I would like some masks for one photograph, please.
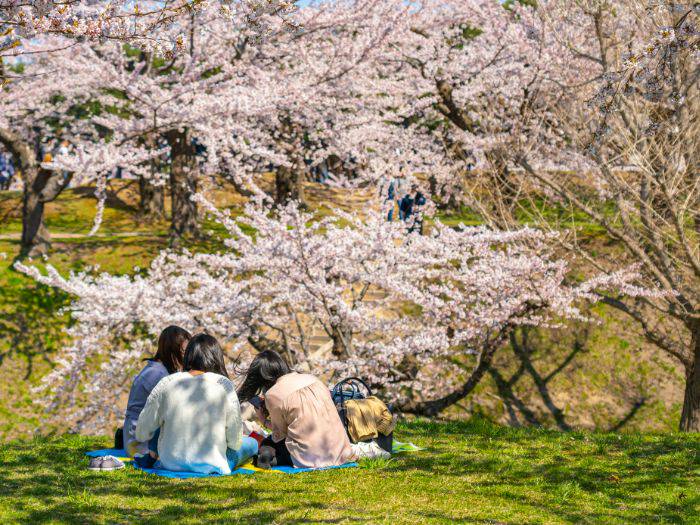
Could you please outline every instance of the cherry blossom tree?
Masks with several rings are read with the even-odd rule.
[[[303,184],[309,169],[332,157],[348,172],[369,168],[364,158],[371,144],[376,147],[381,141],[371,139],[372,128],[385,128],[381,113],[374,101],[375,91],[368,98],[366,90],[378,87],[371,80],[368,69],[388,44],[410,9],[405,3],[393,1],[368,1],[344,0],[337,2],[318,2],[302,10],[298,19],[301,30],[293,35],[282,35],[279,41],[270,40],[255,50],[261,53],[255,60],[271,64],[278,75],[272,80],[285,87],[286,97],[279,97],[271,112],[251,123],[250,128],[258,132],[259,139],[273,155],[267,160],[276,173],[275,199],[279,205],[294,200],[304,203]]]
[[[60,288],[77,297],[70,309],[75,322],[68,330],[72,343],[64,350],[55,369],[45,378],[42,389],[50,413],[78,426],[100,426],[119,412],[115,401],[155,335],[165,324],[176,323],[194,331],[205,330],[228,342],[230,359],[238,364],[248,359],[249,349],[277,348],[298,368],[322,374],[328,381],[350,374],[363,376],[406,411],[434,415],[469,394],[488,369],[493,357],[514,327],[524,324],[539,325],[569,317],[580,317],[576,302],[595,299],[594,290],[613,289],[632,295],[646,293],[632,285],[634,271],[626,271],[577,284],[566,284],[567,266],[547,252],[548,236],[530,229],[505,234],[483,228],[448,228],[438,223],[430,236],[407,232],[405,224],[387,222],[383,211],[374,211],[361,218],[349,214],[317,221],[293,203],[271,214],[269,209],[250,205],[245,216],[235,220],[198,197],[228,231],[227,252],[212,254],[163,252],[145,272],[138,270],[135,276],[113,276],[89,271],[64,278],[50,266],[44,275],[37,268],[16,263],[16,268],[46,284]],[[310,350],[309,335],[320,327],[331,341],[330,351]],[[475,363],[469,378],[459,381],[454,362]],[[97,373],[91,364],[102,362]]]
[[[153,179],[156,158],[171,154],[171,185],[173,197],[173,231],[180,235],[196,230],[196,211],[189,197],[196,185],[196,177],[183,175],[199,168],[194,156],[195,145],[187,127],[186,111],[166,113],[155,133],[147,133],[155,115],[147,113],[156,103],[186,104],[193,119],[206,114],[211,121],[235,105],[245,107],[254,97],[240,97],[231,83],[230,70],[212,78],[211,72],[235,56],[235,45],[225,46],[213,44],[214,36],[201,43],[230,54],[214,53],[206,60],[194,49],[195,21],[219,31],[219,41],[225,40],[236,29],[238,38],[252,40],[259,35],[260,23],[271,29],[273,20],[282,32],[289,22],[282,15],[282,4],[250,5],[229,2],[157,3],[137,13],[125,14],[117,2],[107,11],[99,3],[89,6],[82,2],[30,4],[32,8],[10,2],[2,12],[9,17],[6,26],[24,28],[20,36],[27,37],[8,47],[1,60],[4,143],[13,154],[25,178],[23,253],[31,255],[46,253],[49,235],[43,225],[43,205],[56,198],[71,180],[75,185],[96,182],[99,201],[96,222],[98,227],[104,205],[106,176],[118,166],[147,180]],[[159,50],[144,43],[144,37],[156,43],[172,38],[185,53],[165,53],[171,62],[155,74],[159,76],[161,92],[153,95],[154,78],[130,84],[134,60],[128,61],[121,44],[126,41],[143,46],[140,56],[145,64],[152,63]],[[102,118],[78,119],[73,109],[87,102],[116,107],[113,94],[136,93],[143,87],[141,102],[150,96],[151,107],[143,103],[128,129],[107,126],[117,118],[104,111]],[[35,145],[44,140],[70,143],[63,155],[54,155],[51,163],[42,165],[43,155]],[[223,85],[222,76],[228,81],[225,104],[210,91],[213,84]],[[54,129],[56,120],[61,121],[59,136],[43,124],[50,117]],[[189,47],[184,45],[181,33],[189,29]],[[232,131],[225,128],[213,135],[214,140]],[[145,193],[158,194],[151,185],[142,185]],[[166,138],[168,150],[161,149],[157,138]],[[173,73],[177,67],[186,72],[179,77]],[[17,32],[7,30],[8,39]],[[162,87],[177,85],[173,91]],[[179,85],[184,77],[190,82]],[[102,134],[105,126],[110,136]],[[241,9],[231,10],[234,3]],[[76,41],[68,36],[81,36]],[[139,64],[139,73],[146,67]],[[121,76],[114,73],[121,67]],[[267,98],[258,90],[263,101]]]
[[[56,159],[55,165],[80,167],[82,182],[97,181],[100,210],[104,205],[105,176],[119,165],[141,174],[142,208],[156,211],[163,186],[169,181],[172,204],[172,233],[178,237],[197,232],[197,209],[191,198],[202,176],[223,174],[244,192],[261,194],[253,179],[264,169],[272,169],[276,175],[276,202],[303,198],[303,184],[308,168],[334,155],[352,169],[376,175],[379,162],[390,165],[400,142],[416,158],[425,158],[429,148],[416,147],[415,141],[408,148],[409,134],[395,140],[399,134],[395,125],[387,126],[373,98],[365,97],[366,89],[377,89],[375,82],[365,82],[366,70],[409,8],[401,2],[352,1],[320,3],[306,9],[296,18],[302,30],[292,33],[283,30],[287,21],[280,19],[274,36],[252,43],[247,17],[234,23],[200,8],[173,28],[158,28],[171,36],[186,29],[189,36],[181,52],[166,60],[148,51],[109,42],[83,44],[79,52],[93,57],[85,70],[90,75],[91,99],[107,109],[89,121],[108,133],[108,140],[97,143],[93,133],[73,134],[74,149],[69,157]],[[437,171],[435,161],[425,163]],[[144,165],[135,164],[135,159],[143,159]],[[61,57],[75,52],[66,49]]]
[[[385,122],[394,124],[393,128],[386,126],[383,132],[392,135],[405,131],[408,140],[404,152],[415,151],[423,160],[418,162],[424,169],[417,169],[443,206],[469,205],[473,208],[505,213],[509,208],[500,204],[514,199],[512,179],[516,165],[512,153],[527,149],[538,166],[551,167],[571,162],[558,127],[554,128],[547,101],[560,92],[554,87],[573,81],[585,61],[576,59],[564,64],[565,47],[548,25],[541,11],[528,2],[501,2],[488,0],[448,1],[417,3],[392,31],[383,49],[365,69],[364,97]],[[488,213],[492,225],[504,228],[510,217],[499,220],[498,214]],[[395,142],[379,139],[379,143]]]
[[[256,84],[255,71],[241,69],[237,64],[240,53],[250,44],[249,19],[222,19],[217,12],[197,8],[190,17],[175,27],[159,28],[160,38],[167,39],[183,30],[187,30],[188,38],[181,51],[166,58],[144,48],[127,47],[110,42],[92,45],[96,59],[92,65],[92,71],[100,88],[95,97],[101,106],[113,108],[93,118],[93,124],[108,131],[110,140],[99,146],[89,139],[82,144],[85,151],[94,151],[94,157],[112,158],[114,165],[127,166],[136,153],[145,150],[151,152],[147,164],[140,166],[143,209],[162,212],[162,187],[169,182],[172,205],[172,233],[178,237],[197,233],[197,210],[191,198],[203,174],[214,174],[222,169],[219,152],[227,153],[236,136],[235,121],[244,119],[242,115],[262,110],[275,91]],[[106,172],[100,163],[94,166],[84,166],[83,170],[104,182]],[[243,142],[242,134],[238,133],[238,141]]]
[[[45,204],[55,199],[72,180],[78,181],[86,175],[84,167],[89,164],[91,169],[110,168],[109,161],[95,152],[84,152],[74,148],[87,139],[98,143],[100,139],[94,128],[82,117],[81,104],[85,104],[99,86],[92,71],[94,56],[89,48],[81,47],[45,54],[46,49],[54,49],[59,45],[53,40],[42,40],[27,45],[26,49],[35,52],[32,62],[15,64],[17,72],[0,90],[0,139],[17,164],[23,178],[22,252],[27,255],[38,255],[46,252],[49,245],[49,234],[44,225],[43,212]],[[58,147],[64,141],[64,149],[71,149],[71,154],[58,154]],[[133,152],[128,160],[140,160],[141,156]]]
[[[194,234],[202,207],[217,218],[229,235],[222,253],[163,252],[147,269],[126,277],[88,272],[66,276],[17,263],[19,271],[74,295],[70,343],[40,389],[49,411],[76,428],[99,428],[118,413],[115,401],[160,329],[171,322],[225,339],[232,364],[246,361],[252,349],[276,348],[298,368],[322,374],[329,381],[347,374],[364,376],[405,411],[433,416],[467,396],[488,370],[495,355],[517,326],[543,326],[582,316],[576,305],[603,299],[636,319],[650,340],[685,364],[689,379],[682,428],[696,429],[698,396],[697,249],[697,195],[697,44],[693,12],[670,9],[650,15],[626,0],[612,2],[541,0],[536,6],[490,0],[407,2],[400,0],[348,0],[314,3],[298,12],[293,33],[275,9],[264,8],[265,38],[259,40],[246,11],[220,16],[229,2],[199,2],[185,7],[172,22],[148,27],[151,41],[175,42],[172,54],[142,40],[101,34],[80,46],[91,64],[65,76],[91,74],[71,87],[71,99],[88,99],[115,110],[84,121],[75,118],[72,150],[49,164],[103,191],[108,168],[127,165],[149,185],[171,184],[174,235]],[[350,186],[377,184],[403,166],[429,185],[442,203],[468,203],[486,218],[489,228],[449,228],[437,222],[427,236],[411,231],[411,225],[387,222],[381,203],[357,213],[319,219],[303,208],[305,171],[331,156],[356,176],[335,181]],[[520,227],[516,213],[524,195],[535,195],[581,208],[626,247],[628,259],[601,262],[567,236]],[[10,104],[7,129],[18,129],[34,115],[45,121],[56,110],[65,121],[69,112],[61,91],[27,78],[42,95]],[[198,190],[222,174],[252,198],[243,216],[235,220],[214,208]],[[577,283],[551,247],[571,245],[601,270],[588,280]],[[265,169],[275,170],[275,207],[259,188],[257,177]],[[592,170],[593,184],[582,184],[552,167]],[[328,346],[317,350],[309,342],[319,332],[328,337]],[[665,326],[653,326],[654,310],[663,312]],[[614,219],[601,212],[611,201],[617,206]],[[672,75],[668,76],[648,73],[650,62]],[[108,130],[108,140],[95,140],[95,130]],[[482,168],[481,173],[467,173],[470,163]],[[591,112],[592,105],[616,110]],[[623,177],[618,167],[633,166]],[[48,67],[40,59],[30,67]]]
[[[639,264],[647,286],[657,286],[667,292],[664,296],[629,299],[606,297],[605,301],[634,319],[649,342],[679,361],[687,375],[680,429],[688,431],[700,431],[700,342],[699,303],[700,253],[698,249],[700,194],[697,172],[699,147],[698,108],[699,101],[698,6],[679,2],[656,2],[652,7],[622,0],[613,2],[542,2],[552,28],[569,27],[568,32],[557,31],[557,36],[568,49],[567,58],[589,62],[578,82],[562,84],[558,104],[550,106],[573,155],[588,164],[584,180],[561,173],[542,171],[531,164],[530,152],[520,151],[516,157],[529,182],[543,188],[543,194],[585,214],[622,248],[615,261]],[[568,248],[584,256],[593,267],[609,271],[611,265],[573,235],[567,242]]]
[[[697,6],[680,2],[657,2],[650,6],[637,2],[570,2],[553,0],[538,2],[534,8],[511,4],[508,10],[494,2],[439,3],[442,9],[417,10],[404,36],[391,47],[400,53],[385,61],[378,75],[393,86],[382,91],[394,96],[387,105],[395,115],[424,119],[444,144],[447,158],[462,158],[468,154],[481,169],[465,177],[462,168],[445,174],[451,183],[442,188],[461,199],[490,225],[516,229],[524,212],[545,228],[558,227],[537,213],[543,197],[549,206],[568,206],[583,212],[626,248],[629,263],[641,263],[648,287],[661,286],[668,294],[631,300],[605,299],[637,321],[648,340],[683,364],[687,378],[681,429],[697,430],[699,408],[697,309],[697,220],[697,119],[698,53]],[[606,273],[617,267],[600,258],[571,232],[562,244]]]
[[[197,210],[190,198],[205,170],[212,173],[219,167],[215,162],[205,163],[197,155],[197,144],[205,144],[210,157],[215,157],[219,140],[231,141],[226,135],[234,133],[225,123],[239,115],[243,109],[253,111],[258,107],[250,92],[247,96],[242,90],[245,79],[239,82],[222,64],[226,65],[230,57],[218,37],[204,33],[204,23],[198,19],[193,21],[201,31],[193,27],[192,49],[159,66],[152,55],[146,53],[126,54],[120,46],[107,45],[100,49],[100,62],[97,66],[101,72],[102,93],[100,102],[119,108],[116,112],[101,115],[94,119],[95,123],[109,130],[113,137],[117,155],[128,155],[133,149],[148,148],[158,160],[145,175],[144,190],[156,193],[156,188],[169,182],[172,206],[172,233],[179,237],[197,232]]]
[[[698,34],[697,6],[680,2],[656,2],[652,5],[624,0],[610,2],[537,1],[537,8],[518,8],[518,16],[501,18],[516,36],[489,44],[489,24],[475,23],[478,30],[469,34],[469,42],[482,42],[494,60],[485,60],[486,69],[471,69],[480,75],[461,76],[458,69],[448,85],[481,87],[502,56],[510,56],[506,66],[517,69],[515,89],[504,92],[495,84],[488,89],[496,98],[471,92],[463,123],[472,122],[477,133],[462,143],[492,143],[483,150],[486,171],[472,177],[475,190],[465,192],[466,203],[490,224],[506,228],[516,228],[523,211],[543,228],[569,228],[537,213],[543,199],[549,207],[574,208],[602,227],[611,240],[623,247],[627,264],[639,264],[647,286],[665,289],[665,295],[622,300],[608,296],[605,300],[634,319],[647,339],[682,364],[687,378],[680,429],[698,430],[699,406],[697,311],[697,221],[698,199],[697,170]],[[562,245],[600,271],[613,272],[622,259],[604,259],[573,230],[560,238]],[[466,107],[441,94],[438,109],[449,118],[453,129],[469,129],[459,123],[457,110]],[[443,59],[431,71],[451,71],[448,61]],[[459,44],[447,48],[457,55],[470,46]],[[488,101],[485,118],[474,100]],[[432,62],[418,60],[421,70]],[[500,111],[504,100],[510,110]]]
[[[344,160],[361,157],[363,137],[359,130],[382,122],[374,107],[363,103],[362,69],[391,32],[392,25],[408,8],[399,2],[350,1],[318,3],[301,11],[295,19],[301,29],[293,33],[283,31],[283,21],[272,37],[252,43],[244,20],[239,27],[196,13],[190,21],[187,50],[165,62],[145,52],[125,54],[121,46],[105,45],[96,50],[100,61],[94,67],[103,84],[100,102],[120,109],[93,120],[115,136],[108,147],[119,146],[126,154],[133,148],[150,148],[167,172],[150,174],[151,183],[158,185],[169,179],[172,198],[172,232],[180,237],[197,231],[197,211],[191,198],[203,176],[224,176],[246,195],[262,194],[255,180],[263,170],[275,172],[274,198],[280,205],[291,199],[303,201],[303,184],[307,170],[332,155]]]

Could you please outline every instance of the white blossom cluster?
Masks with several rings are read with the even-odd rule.
[[[239,0],[227,1],[205,0],[180,0],[165,2],[150,0],[135,2],[128,0],[111,0],[107,1],[89,0],[39,0],[27,2],[14,0],[1,0],[0,5],[0,25],[5,31],[4,40],[0,42],[0,55],[23,53],[22,47],[26,41],[47,35],[60,35],[69,39],[84,41],[111,41],[127,42],[168,57],[184,51],[185,46],[186,23],[195,12],[230,22],[245,23],[248,34],[258,39],[264,37],[282,21],[293,29],[297,28],[291,17],[295,9],[294,2],[283,0]]]

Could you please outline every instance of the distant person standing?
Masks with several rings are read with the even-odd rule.
[[[427,202],[426,198],[420,190],[417,190],[413,199],[412,213],[415,217],[413,223],[410,228],[408,232],[418,231],[422,236],[423,232],[424,208]]]
[[[390,223],[393,218],[393,212],[394,202],[396,198],[395,191],[395,177],[389,177],[385,175],[381,177],[379,184],[379,196],[384,199],[385,205],[389,209],[387,219]],[[387,204],[391,202],[391,207]]]
[[[9,154],[4,153],[0,153],[0,190],[7,190],[10,186],[12,178],[15,173],[14,166],[11,158]]]
[[[408,182],[404,172],[404,166],[402,165],[399,172],[395,177],[391,179],[388,190],[387,201],[393,201],[389,211],[388,220],[393,221],[394,208],[399,207],[399,219],[403,220],[400,209],[402,199],[406,196],[409,191]]]
[[[407,222],[413,214],[414,199],[409,192],[400,199],[399,204],[399,219],[402,221]]]
[[[389,208],[387,219],[390,223],[393,220],[394,204],[396,198],[395,193],[395,178],[391,177],[389,180],[388,186],[386,189],[386,196],[385,203],[392,203],[387,205]]]
[[[319,183],[324,184],[330,179],[332,174],[330,173],[328,162],[324,160],[314,168],[315,172],[315,180]]]
[[[54,158],[58,156],[62,157],[66,157],[70,152],[70,144],[66,139],[62,139],[56,148]],[[71,175],[69,171],[61,171],[61,173],[65,181],[67,182]]]

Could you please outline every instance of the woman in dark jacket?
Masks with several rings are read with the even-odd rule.
[[[180,327],[172,325],[164,329],[159,336],[157,352],[153,358],[146,359],[146,365],[135,378],[132,384],[129,396],[125,417],[123,430],[124,434],[124,447],[128,455],[132,457],[136,454],[147,454],[149,449],[148,443],[142,443],[136,440],[135,433],[136,424],[150,394],[161,379],[171,374],[182,370],[184,351],[191,337],[190,333]]]

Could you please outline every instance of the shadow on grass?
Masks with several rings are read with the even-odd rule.
[[[39,284],[30,284],[28,280],[17,274],[9,273],[0,290],[0,305],[4,305],[0,319],[0,367],[6,359],[11,360],[19,357],[25,360],[27,365],[25,374],[22,379],[27,380],[33,373],[35,360],[39,359],[50,364],[50,357],[60,346],[64,328],[68,322],[67,317],[58,315],[59,310],[70,303],[70,297],[62,291]]]
[[[397,431],[398,438],[429,446],[427,451],[402,455],[383,462],[367,462],[355,471],[330,471],[297,475],[261,474],[189,480],[171,480],[135,472],[130,468],[110,473],[87,472],[84,451],[105,446],[104,440],[75,436],[19,442],[0,447],[0,485],[11,498],[8,506],[22,522],[58,521],[87,523],[124,522],[152,523],[179,520],[190,522],[237,521],[247,523],[427,522],[512,523],[603,523],[692,522],[698,502],[698,438],[677,435],[655,436],[567,433],[497,427],[484,422],[444,423],[418,421],[401,423]]]
[[[0,486],[12,495],[15,511],[21,514],[21,521],[27,523],[62,522],[95,524],[114,521],[110,517],[122,515],[120,522],[162,523],[177,520],[204,522],[231,520],[236,521],[244,515],[246,523],[266,523],[278,521],[282,514],[324,511],[323,503],[307,501],[302,489],[280,486],[278,491],[262,490],[258,489],[252,476],[244,475],[187,480],[173,480],[136,472],[129,466],[118,472],[101,473],[86,471],[87,459],[83,454],[85,450],[105,446],[100,440],[72,437],[68,439],[72,446],[57,445],[50,440],[36,439],[23,444],[14,443],[10,455],[0,450],[3,467],[0,471]],[[123,502],[127,500],[139,502],[137,506],[126,509]],[[305,523],[306,519],[285,519],[284,523]],[[340,519],[314,520],[314,522],[337,523]],[[153,500],[153,507],[149,508],[149,500]],[[277,501],[284,495],[284,502]]]
[[[630,521],[684,523],[700,505],[700,440],[697,436],[678,434],[654,435],[587,433],[501,427],[482,420],[474,419],[470,421],[446,422],[417,421],[410,424],[412,431],[428,436],[440,435],[445,440],[431,448],[429,462],[421,455],[408,454],[384,467],[388,472],[421,471],[450,476],[475,476],[489,473],[488,478],[478,482],[479,490],[501,495],[529,506],[538,505],[568,521],[604,523],[620,517],[620,510]],[[576,502],[590,497],[605,501],[610,510],[595,513],[581,511]],[[533,500],[528,494],[534,486],[538,492],[550,494],[545,503]],[[674,502],[659,497],[675,493]]]
[[[119,194],[129,189],[133,185],[133,181],[130,181],[116,191],[109,187],[106,192],[106,199],[105,204],[107,207],[127,212],[134,215],[138,214],[138,207],[125,201]],[[74,189],[75,200],[89,198],[96,200],[95,195],[95,189],[91,187],[79,187]],[[70,202],[70,198],[65,198],[66,202]]]
[[[78,271],[85,270],[88,266],[101,265],[101,270],[116,274],[132,274],[135,266],[147,267],[150,263],[167,244],[167,237],[154,236],[125,237],[110,237],[70,239],[63,239],[59,242],[55,242],[52,248],[52,257],[64,259],[71,270]]]

